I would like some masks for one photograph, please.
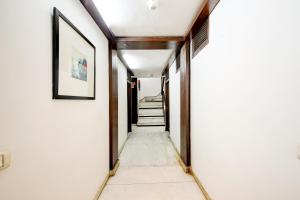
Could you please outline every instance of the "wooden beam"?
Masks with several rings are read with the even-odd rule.
[[[184,46],[181,51],[181,56],[180,77],[180,154],[182,159],[187,167],[191,166],[190,140],[190,40],[186,40]]]
[[[108,27],[104,21],[101,15],[95,5],[93,1],[91,0],[80,0],[80,1],[85,8],[88,12],[90,15],[94,20],[100,29],[106,37],[112,44],[114,46],[116,45],[115,36]]]
[[[113,170],[117,164],[118,160],[118,69],[115,61],[114,61],[116,54],[116,50],[113,49],[111,42],[109,42],[109,95],[109,164],[110,170]]]
[[[132,42],[134,41],[139,42],[162,42],[179,41],[184,41],[184,37],[171,36],[167,37],[162,37],[159,36],[155,37],[117,37],[116,39],[117,41]]]
[[[153,49],[176,49],[177,45],[185,39],[184,37],[118,37],[116,38],[117,44],[117,49],[122,50],[127,50],[142,49],[146,50]]]

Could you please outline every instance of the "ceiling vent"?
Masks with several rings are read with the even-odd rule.
[[[192,40],[192,46],[193,58],[208,44],[209,40],[209,18],[207,18],[204,22],[198,29],[194,30],[193,29]]]

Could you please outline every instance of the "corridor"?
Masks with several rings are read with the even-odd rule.
[[[164,131],[164,127],[139,127],[133,126],[133,130],[130,134],[122,152],[120,156],[120,165],[115,176],[109,179],[107,185],[101,195],[99,200],[183,200],[205,200],[201,192],[194,179],[191,175],[184,173],[177,159],[176,153],[169,137],[169,133]]]
[[[0,200],[300,200],[300,4],[300,0],[90,0],[3,0],[0,4],[0,156]]]

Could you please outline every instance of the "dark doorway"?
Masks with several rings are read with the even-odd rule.
[[[128,132],[131,132],[132,130],[132,92],[131,83],[132,82],[128,81],[127,86],[127,105],[128,121]]]
[[[170,119],[169,104],[169,80],[167,80],[165,86],[165,95],[164,93],[165,97],[165,121],[166,125],[165,126],[165,130],[168,131],[170,130]]]
[[[138,120],[138,97],[137,82],[137,78],[132,78],[132,91],[131,89],[132,93],[132,124],[136,124]]]

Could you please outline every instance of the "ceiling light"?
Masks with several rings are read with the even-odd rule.
[[[148,0],[147,3],[147,4],[149,8],[149,9],[154,10],[158,7],[158,3],[157,0]]]

